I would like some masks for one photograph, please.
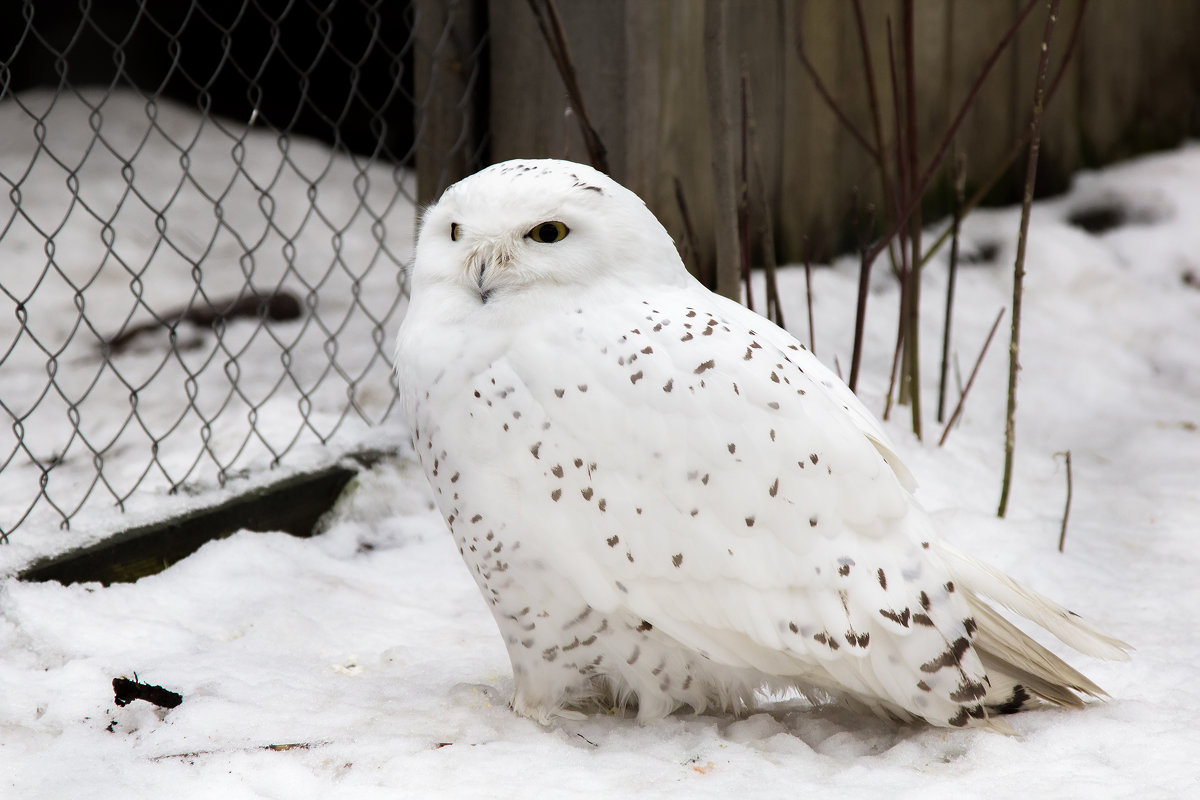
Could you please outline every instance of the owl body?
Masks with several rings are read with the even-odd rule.
[[[397,372],[416,450],[460,551],[505,639],[514,672],[514,710],[542,721],[599,705],[635,706],[642,717],[661,716],[679,707],[742,711],[763,688],[794,688],[813,697],[840,697],[884,715],[954,726],[982,723],[1034,701],[1077,702],[1076,692],[1098,694],[1100,689],[1020,633],[978,598],[990,593],[1091,653],[1119,656],[1121,645],[1002,576],[938,543],[927,515],[911,494],[914,484],[873,418],[844,385],[785,331],[695,282],[682,266],[670,238],[637,197],[593,169],[563,162],[531,161],[500,164],[452,187],[424,217],[413,274],[411,302],[397,342]]]

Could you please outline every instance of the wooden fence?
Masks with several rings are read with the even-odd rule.
[[[742,84],[748,87],[764,180],[780,260],[799,260],[808,246],[818,260],[852,246],[866,205],[880,206],[881,182],[874,160],[831,111],[801,58],[801,49],[846,117],[872,142],[874,138],[863,53],[852,1],[844,0],[706,0],[725,3],[724,51],[715,51],[705,40],[705,0],[556,0],[589,115],[607,147],[611,174],[643,196],[673,234],[683,231],[675,181],[682,186],[695,230],[712,232],[716,213],[706,63],[719,58],[730,86],[735,153],[740,153]],[[1074,52],[1045,116],[1038,192],[1059,191],[1076,169],[1175,144],[1200,131],[1200,3],[1189,0],[1064,0],[1051,48],[1053,76],[1074,33]],[[434,144],[419,161],[420,195],[432,201],[446,184],[484,164],[515,157],[588,158],[563,84],[527,0],[477,0],[454,4],[419,0],[419,47],[432,52],[435,39],[451,37],[457,56],[422,65],[418,50],[418,87],[436,85],[445,102],[427,108],[419,124]],[[913,35],[918,139],[923,169],[996,45],[1027,0],[916,0]],[[1012,148],[1029,119],[1047,4],[1039,2],[1000,57],[967,113],[956,142],[966,161],[968,187],[978,186]],[[863,0],[864,24],[887,146],[895,141],[888,25],[897,61],[904,57],[899,0]],[[990,195],[1004,203],[1018,199],[1023,155]],[[468,104],[461,101],[468,64],[481,57],[488,62]],[[475,145],[447,168],[442,146],[465,141]],[[713,243],[702,236],[697,243],[699,270],[713,260]],[[925,213],[939,214],[938,192],[932,193]]]

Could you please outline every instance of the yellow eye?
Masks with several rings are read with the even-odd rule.
[[[450,237],[452,241],[456,241],[460,238],[461,234],[461,226],[457,223],[452,223],[450,227]]]
[[[555,243],[566,237],[570,231],[564,223],[557,221],[548,221],[540,224],[534,227],[527,235],[530,238],[539,243]]]

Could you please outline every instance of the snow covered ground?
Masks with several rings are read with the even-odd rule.
[[[357,478],[316,538],[244,533],[211,544],[157,576],[114,586],[0,583],[0,795],[27,798],[145,797],[305,798],[594,796],[599,797],[864,797],[1180,797],[1200,792],[1200,627],[1193,617],[1200,598],[1200,241],[1200,145],[1081,175],[1071,193],[1035,206],[1028,255],[1015,484],[1007,520],[995,518],[1002,462],[1006,321],[984,362],[960,425],[938,449],[939,426],[927,414],[925,443],[914,440],[898,412],[888,427],[950,540],[1097,621],[1138,649],[1129,663],[1105,663],[1065,654],[1113,695],[1080,711],[1038,711],[1009,718],[1020,736],[900,726],[791,700],[744,720],[682,714],[648,725],[612,716],[542,728],[505,708],[512,680],[502,643],[433,506],[420,469],[404,454]],[[964,249],[991,257],[961,268],[955,312],[955,351],[966,374],[997,311],[1008,303],[1019,210],[1003,209],[973,214],[964,230]],[[848,368],[857,266],[850,260],[813,273],[817,355]],[[895,328],[896,290],[883,268],[876,270],[861,391],[870,408],[882,410]],[[945,269],[941,259],[926,271],[923,322],[926,408],[934,407]],[[137,677],[182,693],[183,703],[168,712],[139,701],[120,709],[113,703],[112,678]],[[807,341],[802,269],[780,274],[788,323]],[[1126,224],[1096,235],[1067,224],[1072,214],[1102,206],[1124,211]],[[1072,453],[1074,493],[1064,553],[1056,552],[1066,489],[1065,450]]]

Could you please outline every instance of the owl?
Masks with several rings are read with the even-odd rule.
[[[1036,623],[1082,653],[1105,658],[1126,658],[1127,645],[938,539],[929,517],[912,494],[915,484],[878,423],[847,387],[787,332],[737,303],[709,292],[686,271],[670,236],[637,195],[590,167],[552,159],[501,162],[455,184],[422,216],[407,311],[398,335],[395,366],[413,444],[452,536],[504,639],[514,674],[513,710],[543,723],[608,708],[635,709],[642,720],[685,709],[743,713],[767,692],[794,690],[817,701],[839,700],[878,715],[942,726],[1007,728],[998,716],[1043,703],[1076,706],[1103,690],[996,613],[994,602]]]

